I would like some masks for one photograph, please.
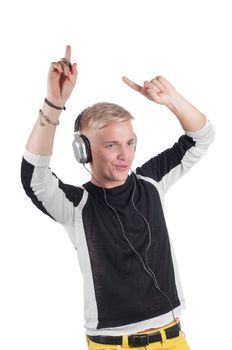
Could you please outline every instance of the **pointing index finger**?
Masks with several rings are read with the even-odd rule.
[[[72,46],[68,45],[67,44],[65,52],[65,56],[64,56],[67,61],[70,62],[71,62],[71,47]]]
[[[142,88],[141,86],[132,81],[128,78],[124,76],[122,79],[128,86],[135,90],[139,92],[141,92]]]

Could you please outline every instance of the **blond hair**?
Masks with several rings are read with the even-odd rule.
[[[98,129],[102,128],[111,122],[116,121],[123,121],[130,120],[134,119],[132,115],[125,109],[117,104],[105,102],[100,102],[86,108],[80,113],[75,122],[75,131],[82,131],[89,128],[92,129]]]

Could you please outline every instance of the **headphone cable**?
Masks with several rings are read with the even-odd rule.
[[[130,241],[125,234],[124,226],[123,225],[119,217],[117,210],[113,207],[111,205],[108,201],[106,194],[106,192],[104,186],[96,179],[88,168],[83,164],[84,167],[89,173],[92,177],[101,187],[103,191],[104,199],[105,204],[113,211],[120,225],[121,229],[121,233],[124,238],[127,242],[131,249],[136,255],[139,259],[145,271],[150,277],[152,280],[154,288],[159,291],[160,295],[161,294],[165,297],[168,302],[172,312],[173,321],[177,323],[174,313],[174,309],[170,299],[168,295],[161,290],[154,272],[153,271],[150,267],[148,263],[148,259],[147,254],[149,249],[151,245],[151,231],[150,226],[148,221],[145,217],[136,207],[134,203],[134,196],[136,189],[136,182],[134,178],[135,175],[131,169],[131,172],[134,183],[134,188],[132,194],[132,203],[133,207],[138,214],[142,217],[146,224],[148,229],[149,239],[149,243],[146,249],[145,255],[146,261],[145,263],[143,259],[143,258],[133,246]]]

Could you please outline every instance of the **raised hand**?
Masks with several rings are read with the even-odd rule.
[[[67,100],[69,98],[76,83],[77,75],[78,74],[77,69],[77,63],[71,64],[71,48],[68,44],[66,47],[65,54],[64,58],[57,62],[52,62],[48,73],[47,88],[47,99],[51,102],[56,105],[63,106]]]
[[[144,86],[141,86],[130,80],[129,78],[125,77],[122,78],[125,83],[130,87],[136,91],[137,91],[149,99],[159,104],[160,104],[168,106],[172,103],[176,96],[179,96],[179,94],[171,84],[168,80],[161,76],[156,77],[150,81],[145,81],[143,85]]]

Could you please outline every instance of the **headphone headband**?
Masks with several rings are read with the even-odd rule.
[[[80,126],[81,118],[84,113],[83,110],[78,116],[75,121],[74,126],[74,132],[80,132]]]

